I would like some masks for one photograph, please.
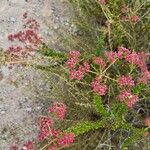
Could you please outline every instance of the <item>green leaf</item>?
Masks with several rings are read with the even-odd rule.
[[[95,51],[95,55],[98,56],[100,56],[104,49],[105,43],[105,37],[103,33],[101,31],[99,38],[98,37],[97,47]]]
[[[76,126],[68,128],[65,132],[70,132],[75,134],[75,136],[76,136],[89,132],[91,130],[97,129],[104,126],[104,123],[102,121],[92,122],[87,121],[79,123],[76,125]]]
[[[66,55],[63,53],[61,53],[50,48],[45,44],[43,44],[40,50],[41,50],[41,54],[42,53],[46,56],[57,58],[66,58]]]
[[[145,88],[145,84],[140,84],[134,87],[133,88],[132,90],[133,94],[140,94],[143,89]]]
[[[95,109],[97,110],[95,111],[102,115],[102,117],[106,117],[109,116],[109,112],[108,114],[106,107],[105,109],[103,102],[102,104],[102,97],[97,95],[94,95],[93,101]]]
[[[122,103],[115,103],[117,104],[113,104],[112,109],[113,114],[118,117],[122,119],[122,115],[123,117],[125,115],[127,111],[127,107],[126,104]]]

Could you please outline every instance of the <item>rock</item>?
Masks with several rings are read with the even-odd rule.
[[[16,20],[14,17],[10,17],[9,20],[14,23]]]
[[[28,107],[30,108],[26,108],[27,113],[28,112],[31,112],[32,110],[32,108]]]
[[[7,112],[4,110],[0,112],[1,115],[3,115]]]

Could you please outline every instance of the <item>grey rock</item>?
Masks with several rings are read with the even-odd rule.
[[[4,110],[0,112],[1,115],[3,115],[7,112]]]
[[[28,112],[31,112],[32,110],[32,108],[28,107],[30,108],[26,108],[27,113]]]
[[[16,20],[14,17],[10,17],[9,20],[14,23]]]

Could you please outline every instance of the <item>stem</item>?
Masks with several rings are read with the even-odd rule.
[[[57,140],[55,139],[52,140],[52,141],[41,148],[40,150],[44,150],[45,148],[49,146],[54,142]]]
[[[109,76],[102,75],[105,77],[116,82],[118,81],[114,79],[109,77]]]
[[[111,63],[102,73],[103,74],[117,61],[117,59]]]

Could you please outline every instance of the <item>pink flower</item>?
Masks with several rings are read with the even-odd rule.
[[[51,132],[54,137],[59,137],[59,136],[61,132],[58,128],[58,130],[52,129]]]
[[[78,62],[79,60],[75,58],[71,58],[65,63],[68,68],[71,69],[75,68],[75,66]]]
[[[19,150],[18,146],[16,145],[12,145],[10,148],[10,150]]]
[[[55,113],[60,120],[64,120],[65,115],[66,111],[66,105],[62,103],[54,102],[53,106],[48,109],[48,112],[53,113]]]
[[[138,65],[140,60],[140,59],[139,55],[135,52],[133,52],[125,56],[125,60],[130,63],[133,64]]]
[[[30,141],[30,140],[24,144],[21,150],[35,150],[35,143],[34,145],[33,141]]]
[[[133,81],[131,76],[121,76],[118,80],[118,84],[121,86],[134,86],[134,81]]]
[[[94,63],[101,66],[101,67],[105,67],[106,65],[106,64],[102,58],[98,57],[94,57],[93,60]]]
[[[90,65],[86,62],[84,62],[82,66],[81,64],[78,69],[78,70],[73,69],[75,70],[70,70],[70,78],[72,79],[81,80],[85,77],[83,76],[90,71]]]
[[[143,71],[147,70],[147,67],[146,62],[148,55],[146,53],[142,52],[138,53],[134,52],[131,53],[126,55],[125,58],[126,61],[135,65],[141,69]]]
[[[138,96],[136,95],[131,95],[128,101],[127,102],[127,106],[130,108],[132,108],[138,100]]]
[[[138,100],[138,96],[136,95],[132,95],[130,91],[123,91],[117,96],[119,97],[117,97],[119,101],[124,102],[126,103],[129,108],[132,108]]]
[[[117,99],[118,97],[118,100],[122,102],[126,100],[131,94],[129,91],[123,91],[118,95]]]
[[[69,53],[69,57],[72,58],[79,58],[81,54],[79,51],[70,51]]]
[[[9,37],[7,37],[9,41],[14,41],[14,37],[11,33],[10,35],[7,36]]]
[[[91,84],[91,86],[94,92],[95,92],[99,95],[101,96],[106,94],[108,88],[107,87],[107,86],[101,83],[100,82],[99,80],[95,79]]]
[[[147,69],[146,60],[147,62],[148,55],[147,54],[143,52],[139,52],[138,55],[139,55],[139,59],[140,59],[138,64],[136,65],[142,70],[140,71],[145,72]]]
[[[80,70],[71,70],[70,73],[70,78],[73,79],[82,80],[84,76],[84,74],[83,69],[82,71],[80,67]]]
[[[109,51],[105,52],[105,56],[107,57],[108,61],[113,62],[117,59],[117,53],[115,52],[110,51],[108,52]]]
[[[88,62],[84,62],[83,65],[81,65],[79,66],[78,71],[80,71],[84,74],[89,72],[90,70],[90,66]]]
[[[136,23],[140,20],[139,16],[135,15],[131,16],[131,21],[134,23]]]
[[[148,117],[144,120],[146,121],[144,121],[146,126],[150,127],[150,117]]]
[[[5,51],[6,53],[14,56],[19,57],[23,51],[22,52],[23,48],[20,46],[15,46],[17,47],[13,46],[9,46],[11,47],[7,47],[9,48],[5,50],[7,51]]]
[[[118,54],[117,55],[119,59],[125,58],[123,57],[126,56],[130,54],[130,53],[129,49],[128,49],[124,47],[118,47]]]
[[[31,17],[29,20],[27,13],[24,13],[23,16],[23,21],[25,22],[23,26],[23,30],[13,34],[8,35],[8,40],[12,42],[16,40],[22,43],[22,47],[18,46],[10,46],[7,50],[6,48],[6,53],[8,53],[14,56],[14,58],[23,58],[27,56],[32,56],[29,54],[31,54],[30,52],[34,50],[38,50],[36,49],[43,43],[43,39],[42,38],[38,32],[39,26],[36,20],[35,19],[31,19]]]
[[[147,69],[146,71],[142,72],[142,76],[138,79],[138,83],[141,83],[148,84],[148,80],[150,80],[150,73]]]
[[[53,126],[53,120],[51,118],[44,116],[43,117],[39,117],[37,121],[37,123],[38,127],[42,127],[46,125],[47,126]]]
[[[49,127],[47,126],[43,126],[42,128],[41,126],[40,132],[38,136],[38,140],[42,142],[49,136],[51,135],[51,132]]]
[[[50,129],[53,125],[53,122],[51,118],[47,117],[43,116],[45,117],[39,117],[37,123],[38,126],[40,130],[40,132],[38,136],[39,141],[44,141],[51,133]]]
[[[63,137],[59,139],[58,140],[58,144],[59,146],[63,146],[64,147],[65,146],[66,147],[70,145],[74,142],[75,138],[75,137],[74,133],[65,133],[67,134],[63,135]]]
[[[90,66],[88,62],[83,62],[84,72],[87,73],[90,71]]]

